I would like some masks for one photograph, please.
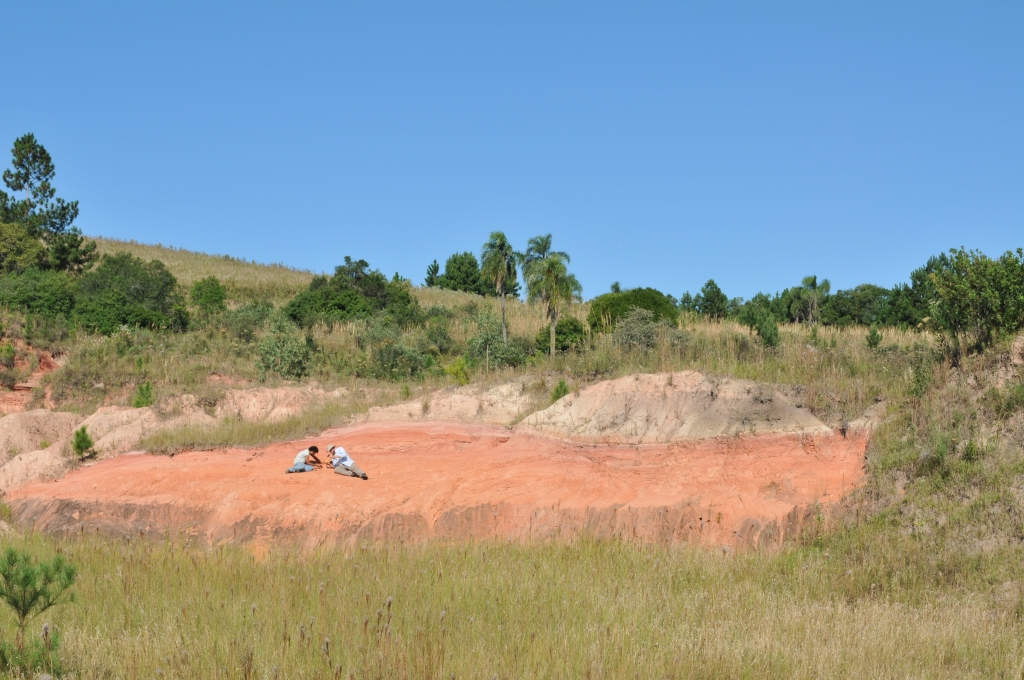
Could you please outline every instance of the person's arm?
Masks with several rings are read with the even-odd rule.
[[[317,464],[323,465],[321,464],[323,464],[321,460],[317,457],[317,454],[310,452],[308,455],[307,463],[309,458],[310,458]]]

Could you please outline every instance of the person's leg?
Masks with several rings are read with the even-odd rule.
[[[340,465],[335,469],[335,473],[341,475],[355,477],[359,476],[344,465]]]
[[[357,465],[353,463],[350,467],[350,469],[354,474],[354,475],[359,477],[365,480],[369,478],[364,471]]]

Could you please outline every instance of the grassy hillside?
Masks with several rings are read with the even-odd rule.
[[[127,252],[146,261],[155,259],[162,261],[183,286],[188,287],[195,281],[210,276],[217,276],[228,289],[229,301],[242,302],[252,299],[267,299],[277,304],[282,304],[308,285],[313,276],[312,272],[298,270],[277,264],[264,264],[251,262],[225,255],[212,255],[168,246],[140,244],[134,241],[124,241],[99,237],[94,239],[99,253]]]
[[[683,317],[678,326],[658,325],[650,348],[626,345],[607,333],[588,336],[582,349],[548,357],[538,352],[516,367],[495,368],[470,355],[474,340],[499,312],[497,299],[416,286],[411,290],[430,319],[429,325],[393,330],[366,319],[288,332],[314,349],[309,371],[300,382],[363,387],[359,404],[320,407],[287,422],[267,427],[231,426],[161,434],[160,447],[255,445],[275,438],[300,436],[343,422],[359,409],[467,381],[483,384],[524,377],[544,396],[561,379],[573,389],[631,373],[690,369],[772,383],[837,429],[883,399],[889,414],[868,447],[865,484],[838,507],[822,511],[807,535],[775,552],[726,555],[695,549],[584,541],[574,545],[391,546],[300,554],[285,549],[257,558],[245,551],[130,542],[112,544],[95,536],[64,540],[30,536],[18,541],[40,554],[60,551],[82,567],[81,606],[64,608],[53,619],[66,633],[66,662],[82,677],[210,677],[471,677],[1020,677],[1024,659],[1024,352],[1008,337],[983,352],[952,354],[942,339],[925,331],[882,328],[878,347],[868,347],[868,328],[783,324],[778,348],[767,348],[743,325]],[[55,344],[66,360],[45,386],[61,407],[89,411],[102,403],[128,404],[136,385],[150,380],[158,397],[189,392],[214,405],[229,384],[258,384],[261,344],[276,332],[260,321],[243,337],[230,313],[178,333],[123,328],[109,338],[72,332],[55,339],[17,315],[2,319],[7,336]],[[163,260],[183,284],[212,274],[230,283],[233,307],[268,297],[278,308],[310,281],[310,273],[153,246],[102,241],[100,248]],[[449,347],[436,353],[436,364],[413,378],[377,381],[373,376],[376,337],[411,348],[423,346],[440,318]],[[546,323],[540,307],[511,300],[507,310],[511,335],[529,344]],[[585,319],[585,303],[567,313]],[[284,381],[268,374],[266,385]]]

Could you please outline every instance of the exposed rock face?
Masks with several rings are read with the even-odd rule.
[[[512,382],[484,389],[476,386],[449,388],[435,391],[426,398],[383,407],[373,407],[359,422],[418,421],[511,424],[531,407],[532,400],[522,382]]]
[[[857,484],[863,473],[864,436],[847,439],[839,435],[767,434],[639,446],[582,445],[495,426],[419,423],[367,423],[302,442],[275,445],[263,451],[193,452],[169,457],[142,455],[116,457],[76,471],[56,482],[33,485],[12,491],[9,498],[19,523],[52,532],[101,530],[111,533],[185,534],[204,542],[240,541],[311,546],[366,540],[466,539],[496,537],[523,540],[571,539],[585,534],[646,542],[772,545],[796,533],[817,503],[831,503]],[[367,482],[326,471],[286,475],[295,452],[311,443],[325,444],[340,442],[371,477]]]
[[[538,432],[579,442],[613,444],[651,444],[748,434],[793,433],[816,435],[829,434],[831,430],[807,410],[798,408],[777,392],[751,381],[709,378],[696,370],[675,373],[640,374],[600,383],[575,394],[569,394],[545,410],[528,416],[520,426]]]

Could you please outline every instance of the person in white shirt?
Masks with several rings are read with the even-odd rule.
[[[311,461],[321,466],[323,462],[319,460],[317,456],[319,450],[317,446],[313,445],[306,449],[299,452],[294,459],[292,467],[285,472],[292,473],[313,471],[315,468],[308,464]]]
[[[333,445],[329,445],[328,450],[332,457],[329,462],[334,469],[336,473],[347,476],[358,477],[364,480],[368,480],[368,475],[360,468],[348,454],[344,448]]]

